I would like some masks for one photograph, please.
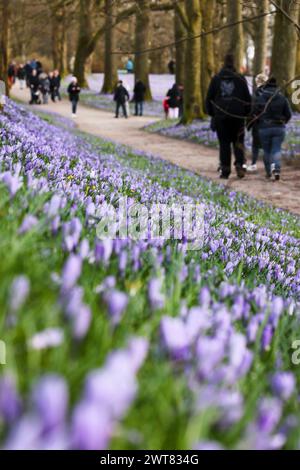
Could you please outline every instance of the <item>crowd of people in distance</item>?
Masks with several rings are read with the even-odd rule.
[[[8,72],[8,80],[10,88],[15,84],[18,79],[21,91],[26,86],[30,89],[31,95],[30,104],[47,104],[50,96],[52,101],[61,100],[60,90],[61,82],[60,74],[58,70],[54,70],[53,72],[47,73],[43,70],[42,62],[35,59],[28,61],[25,65],[21,63],[18,65],[14,62],[9,65]]]
[[[276,78],[266,76],[262,74],[256,77],[256,88],[251,98],[246,78],[237,72],[232,55],[228,54],[225,58],[224,66],[218,74],[213,77],[209,87],[206,99],[206,111],[211,117],[211,129],[217,133],[220,151],[220,177],[228,180],[231,170],[232,146],[234,151],[236,172],[239,178],[244,178],[247,171],[255,171],[260,148],[264,151],[264,162],[267,179],[280,180],[281,168],[281,150],[285,137],[285,127],[292,117],[292,113],[289,102],[277,85]],[[246,128],[252,131],[253,138],[252,153],[252,163],[248,168],[246,164],[244,140]]]
[[[48,104],[50,97],[52,102],[61,101],[61,94],[60,90],[61,86],[61,77],[59,72],[57,69],[48,73],[44,70],[41,62],[35,59],[34,59],[24,64],[17,65],[14,61],[8,66],[8,83],[11,88],[16,82],[18,80],[21,91],[27,87],[30,91],[30,99],[29,104],[33,105]],[[81,90],[78,84],[76,76],[72,78],[67,90],[72,108],[72,116],[76,118],[77,107],[79,99],[79,95]]]

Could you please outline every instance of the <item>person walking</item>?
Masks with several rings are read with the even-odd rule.
[[[78,81],[76,77],[72,77],[72,80],[68,87],[68,90],[69,98],[72,104],[72,116],[74,119],[77,115],[77,108],[79,99],[79,95],[81,90],[78,84]]]
[[[238,178],[244,178],[246,173],[245,162],[244,140],[245,136],[245,118],[250,114],[251,108],[251,98],[246,79],[236,71],[234,64],[234,57],[229,53],[225,58],[224,65],[220,72],[212,78],[208,91],[206,99],[206,111],[212,118],[212,130],[216,131],[219,142],[220,150],[220,178],[228,179],[231,172],[231,166],[232,144],[234,149],[236,170]]]
[[[250,119],[250,124],[247,127],[249,131],[252,127],[252,160],[251,165],[248,166],[247,169],[248,172],[253,172],[257,171],[257,162],[259,155],[260,149],[262,148],[259,136],[259,132],[257,123],[254,119]],[[256,88],[253,95],[253,102],[255,102],[263,90],[263,86],[267,83],[268,77],[264,74],[259,74],[255,79]]]
[[[133,100],[135,103],[135,116],[143,116],[143,106],[145,98],[146,88],[146,87],[141,80],[137,80],[135,84],[134,91],[134,96]]]
[[[126,64],[126,69],[128,74],[132,74],[134,71],[134,65],[133,60],[129,57]]]
[[[55,102],[57,97],[60,102],[61,100],[60,90],[61,82],[61,78],[58,70],[54,70],[53,74],[50,74],[50,78],[49,76],[50,82],[51,98],[53,102]]]
[[[176,82],[168,92],[167,94],[169,109],[168,118],[171,119],[178,119],[179,115],[180,97],[180,92],[178,88]]]
[[[40,88],[42,95],[43,100],[43,104],[48,104],[48,98],[50,91],[50,81],[48,75],[44,72],[42,72],[39,76],[39,80]]]
[[[30,83],[31,99],[30,104],[41,104],[40,101],[40,93],[39,88],[40,84],[39,79],[37,75],[37,71],[38,70],[34,69],[30,78]]]
[[[176,66],[174,59],[170,59],[170,61],[168,63],[168,68],[169,74],[174,75],[175,73],[175,64]]]
[[[32,69],[29,61],[26,62],[28,63],[26,63],[24,68],[26,77],[26,84],[27,88],[30,88],[30,80],[32,73]]]
[[[17,63],[13,62],[9,65],[7,75],[8,73],[8,83],[10,88],[15,84],[16,76],[16,72],[17,72],[16,68],[16,64]]]
[[[116,103],[116,113],[115,118],[119,118],[119,110],[121,106],[123,113],[123,114],[125,118],[127,118],[126,103],[126,101],[129,101],[130,97],[128,92],[126,88],[123,86],[123,82],[119,79],[114,95],[114,100]]]
[[[25,68],[23,64],[20,64],[17,71],[17,77],[19,81],[20,89],[21,90],[23,90],[25,87],[26,72]]]
[[[252,120],[257,122],[259,136],[264,153],[264,162],[267,180],[274,176],[274,181],[279,181],[281,173],[281,150],[285,137],[285,127],[292,117],[292,112],[288,101],[277,86],[276,78],[271,77],[262,89],[261,93],[256,97],[253,108],[252,116]]]

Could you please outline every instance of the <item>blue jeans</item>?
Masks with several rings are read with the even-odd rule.
[[[143,114],[143,102],[141,101],[137,102],[135,102],[135,113],[136,117],[137,115],[142,116]]]
[[[280,174],[281,166],[281,148],[285,138],[285,127],[271,127],[269,128],[259,128],[259,134],[260,138],[262,147],[264,151],[264,162],[267,175],[271,176],[272,165],[276,166],[275,167],[275,172]]]

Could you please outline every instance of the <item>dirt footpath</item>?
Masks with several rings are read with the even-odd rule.
[[[218,160],[218,151],[196,144],[177,140],[155,134],[150,134],[140,129],[159,118],[149,117],[136,117],[132,116],[128,119],[120,118],[116,120],[111,113],[79,105],[77,118],[75,122],[80,130],[101,137],[129,146],[137,150],[143,151],[171,162],[215,181],[219,181],[219,176],[217,172]],[[266,181],[262,164],[260,161],[258,173],[247,175],[244,180],[237,179],[234,173],[225,184],[234,191],[242,191],[250,195],[279,207],[300,215],[300,170],[287,166],[283,168],[281,182]],[[71,107],[69,101],[64,101],[36,107],[40,109],[53,111],[65,117],[71,117]],[[12,96],[24,102],[29,102],[29,90],[20,91],[16,85],[12,91]]]

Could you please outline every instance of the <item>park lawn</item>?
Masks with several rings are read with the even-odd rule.
[[[39,118],[11,101],[0,119],[0,254],[0,305],[1,339],[7,345],[6,366],[0,366],[0,437],[3,448],[107,448],[130,449],[249,448],[299,448],[299,369],[292,359],[294,341],[300,339],[299,311],[300,289],[300,219],[294,215],[271,207],[241,193],[227,191],[222,187],[164,161],[76,131],[54,116],[41,113]],[[175,204],[201,203],[204,207],[205,236],[200,250],[190,251],[179,241],[135,240],[101,241],[96,237],[97,211],[105,209],[104,200],[114,204],[120,196],[127,196],[130,202]]]

